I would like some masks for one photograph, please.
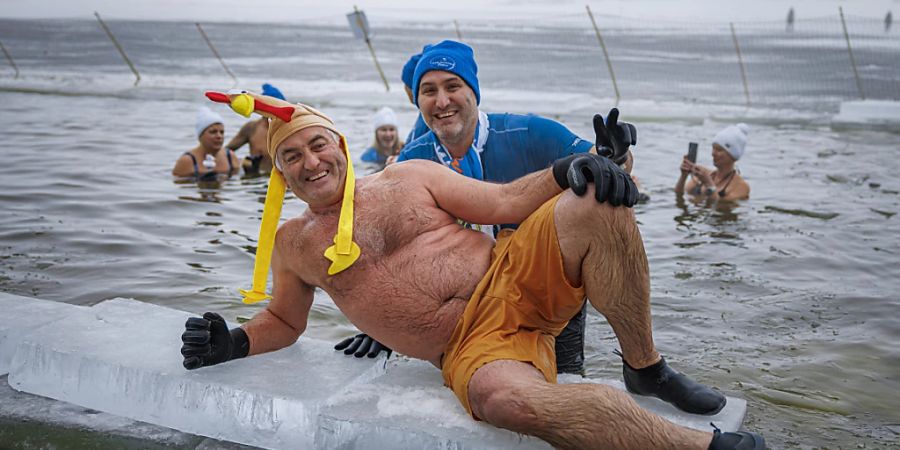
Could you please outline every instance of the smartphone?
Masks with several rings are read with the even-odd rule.
[[[696,163],[698,144],[699,143],[691,142],[690,141],[687,155],[687,159],[693,163]]]

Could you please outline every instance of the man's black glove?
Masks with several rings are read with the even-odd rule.
[[[347,338],[340,342],[334,346],[334,350],[343,350],[345,355],[352,354],[359,359],[365,355],[372,359],[378,356],[380,352],[385,351],[388,358],[392,352],[390,348],[380,343],[364,333],[360,333],[355,336]]]
[[[630,146],[636,145],[636,128],[632,124],[624,122],[618,122],[619,111],[615,108],[611,108],[605,123],[601,114],[596,114],[593,118],[593,124],[596,136],[596,141],[595,146],[598,154],[609,158],[618,165],[624,164],[627,159],[627,153]]]
[[[609,158],[589,153],[577,153],[557,160],[553,163],[552,169],[555,180],[563,189],[571,188],[575,194],[581,196],[585,194],[588,183],[595,183],[595,197],[598,203],[609,201],[610,205],[631,207],[637,202],[638,190],[630,176]]]
[[[182,334],[183,345],[180,351],[184,357],[183,365],[186,369],[191,370],[201,367],[213,365],[234,359],[246,357],[249,352],[249,340],[242,328],[236,328],[229,331],[223,318],[216,313],[208,312],[201,317],[190,317],[185,324],[186,331]]]

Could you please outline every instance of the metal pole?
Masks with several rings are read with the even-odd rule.
[[[19,70],[10,54],[3,45],[1,41],[0,43],[0,48],[15,71],[15,78],[17,79],[19,76]]]
[[[741,53],[735,30],[733,23],[730,22],[731,33],[736,51],[740,69],[747,105],[750,106],[750,98],[749,93],[748,84],[745,72],[745,67],[743,62]]]
[[[358,8],[354,4],[354,9],[355,15],[359,28],[363,30],[364,35],[364,39],[367,45],[376,67],[383,82],[388,93],[390,90],[388,82],[378,61],[372,44],[368,34],[368,29],[364,25],[359,14]]]
[[[607,50],[601,34],[593,15],[588,5],[586,5],[587,12],[593,25],[597,37],[603,52],[610,75],[616,96],[616,105],[617,107],[620,100],[620,94],[615,76]]]
[[[206,42],[213,53],[219,61],[222,66],[227,73],[234,81],[234,86],[238,85],[238,80],[225,63],[208,37],[199,22],[195,22],[196,27]]]
[[[114,44],[117,49],[136,77],[135,81],[134,86],[137,86],[141,79],[140,75],[110,30],[101,18],[99,14],[95,11],[95,15],[98,21],[108,36]]]
[[[861,99],[865,101],[865,97],[854,56],[853,54],[849,36],[846,25],[842,9],[839,5],[839,11],[843,29],[844,36],[847,44],[848,53],[853,70],[856,83]]]
[[[458,40],[458,41],[462,42],[463,40],[460,31],[459,25],[457,21],[457,20],[454,19],[454,21],[455,29]]]

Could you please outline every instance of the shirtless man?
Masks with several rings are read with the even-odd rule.
[[[263,117],[259,119],[250,121],[244,124],[236,135],[226,144],[226,148],[236,151],[245,144],[249,144],[249,154],[243,159],[242,164],[245,173],[250,174],[267,174],[271,172],[273,165],[266,149],[266,137],[268,130],[268,119]],[[262,85],[262,94],[283,100],[285,99],[284,95],[275,87],[270,84],[266,83]]]
[[[283,348],[294,343],[305,330],[316,286],[326,291],[356,327],[404,354],[430,362],[441,369],[444,379],[473,417],[514,431],[538,436],[556,447],[653,449],[658,448],[765,448],[761,436],[749,433],[711,433],[680,427],[640,408],[628,395],[612,387],[595,384],[557,385],[552,339],[580,309],[585,294],[611,324],[622,347],[624,360],[632,367],[667,366],[653,345],[650,316],[648,264],[632,210],[609,206],[636,200],[630,178],[607,158],[591,154],[560,158],[552,167],[505,185],[478,182],[428,161],[411,161],[389,166],[382,172],[354,181],[348,174],[348,149],[330,119],[311,108],[298,105],[290,122],[271,119],[269,152],[292,192],[309,205],[308,211],[278,228],[271,265],[274,285],[270,304],[242,327],[228,331],[222,318],[213,313],[188,320],[183,338],[184,367],[191,369]],[[679,391],[668,400],[690,406],[713,392],[672,371],[660,389],[657,373],[652,381],[656,389]],[[489,236],[460,226],[456,218],[472,223],[521,223],[521,228],[495,243]],[[352,209],[354,256],[345,261],[338,255],[348,204]],[[345,195],[353,194],[356,201],[344,203]]]

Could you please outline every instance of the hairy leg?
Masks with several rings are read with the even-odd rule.
[[[668,366],[655,349],[652,334],[649,271],[648,263],[633,211],[622,207],[617,208],[595,202],[590,189],[582,198],[567,191],[558,201],[554,214],[565,273],[571,284],[583,283],[586,294],[595,308],[605,316],[612,327],[622,348],[622,355],[627,366],[623,368],[624,379],[629,392],[658,397],[684,411],[696,414],[715,414],[727,404],[724,395],[687,377]]]
[[[592,184],[582,198],[569,191],[564,193],[557,203],[554,217],[566,275],[570,282],[576,285],[583,283],[586,294],[594,307],[605,316],[612,327],[622,348],[625,361],[633,368],[642,368],[653,364],[661,359],[653,344],[650,302],[650,279],[648,262],[641,237],[632,209],[595,203]]]
[[[678,426],[639,407],[627,394],[613,387],[597,384],[580,384],[560,385],[548,383],[537,369],[529,364],[507,359],[487,364],[476,371],[469,384],[469,400],[476,416],[492,425],[539,437],[557,448],[575,449],[588,448],[619,449],[706,449],[712,438],[712,434]]]

